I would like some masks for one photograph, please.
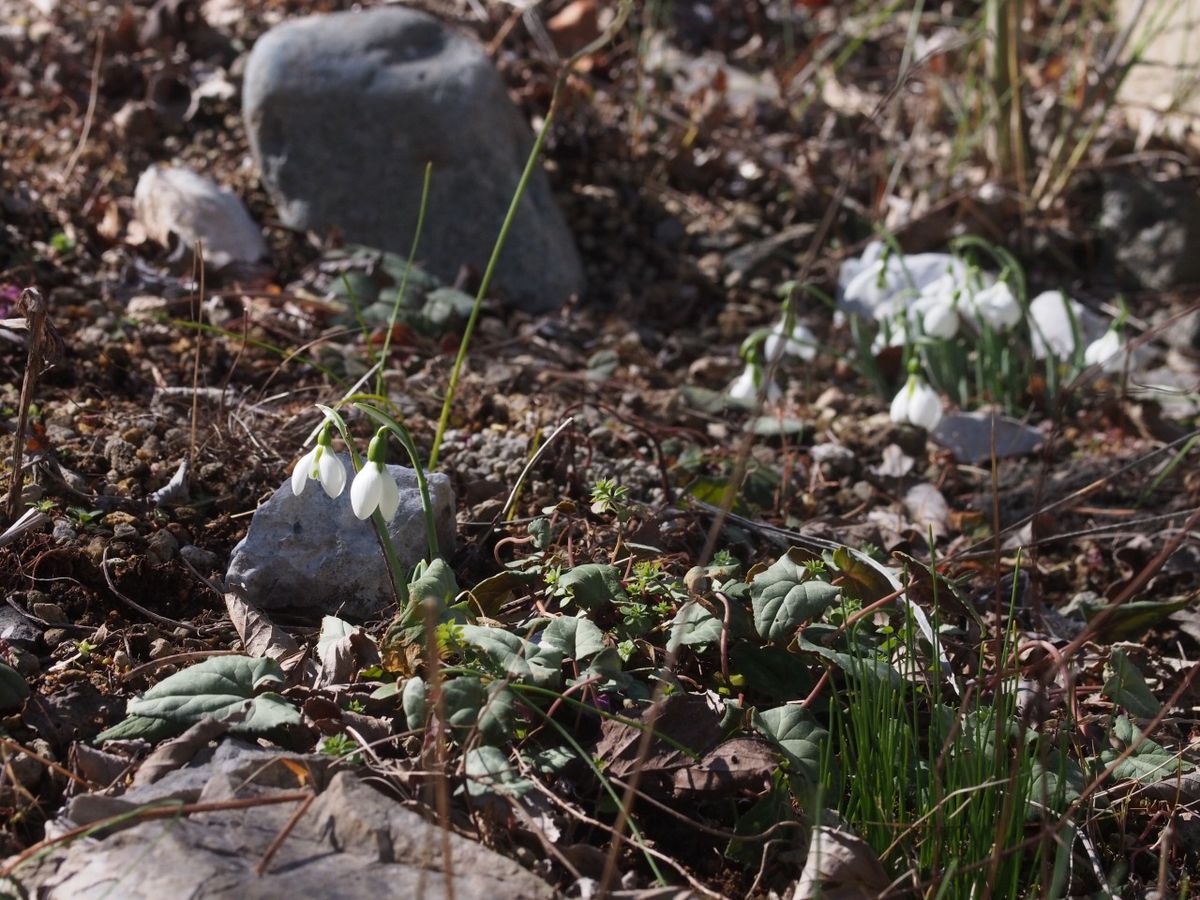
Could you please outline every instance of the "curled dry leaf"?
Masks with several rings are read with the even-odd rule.
[[[242,642],[246,654],[255,657],[266,657],[276,660],[289,677],[305,659],[305,655],[292,636],[276,625],[261,611],[241,598],[235,591],[225,593],[225,598],[228,614]]]
[[[186,169],[154,166],[148,168],[139,179],[135,192],[135,206],[138,219],[148,237],[167,247],[173,235],[180,241],[179,253],[193,249],[197,242],[202,242],[205,261],[217,270],[231,263],[253,263],[268,256],[268,251],[259,229],[236,194],[205,177]]]
[[[913,486],[906,494],[903,501],[905,508],[912,520],[925,536],[931,531],[936,539],[946,534],[949,521],[949,510],[946,500],[938,489],[931,484],[923,483]]]
[[[236,713],[226,718],[206,718],[189,727],[183,734],[159,745],[138,768],[133,780],[134,787],[152,784],[172,772],[186,765],[213,740],[226,733],[233,726],[244,719],[244,713]]]
[[[792,900],[814,900],[819,897],[825,900],[874,900],[886,890],[891,881],[871,848],[865,841],[846,829],[819,825],[812,832],[807,860],[799,882],[792,896]]]

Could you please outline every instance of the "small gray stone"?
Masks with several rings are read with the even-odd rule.
[[[216,554],[201,548],[193,544],[188,544],[179,549],[180,556],[199,572],[207,575],[218,567],[218,558]]]
[[[51,602],[36,602],[31,604],[31,612],[40,619],[50,624],[64,624],[68,621],[65,612],[59,604]]]
[[[72,523],[66,519],[57,519],[54,523],[52,534],[52,538],[56,544],[65,544],[73,541],[77,538],[77,533]]]
[[[68,639],[68,632],[62,628],[50,628],[45,631],[43,635],[43,641],[48,648],[52,649],[56,648],[61,644]]]
[[[354,517],[349,498],[349,484],[341,497],[330,499],[316,481],[310,481],[300,497],[293,494],[289,479],[254,514],[246,537],[233,550],[226,578],[227,587],[242,592],[244,599],[260,608],[300,607],[360,619],[381,615],[394,603],[393,589],[371,521],[361,521]],[[398,558],[403,566],[411,567],[428,555],[425,522],[414,471],[408,468],[390,464],[389,471],[398,484],[401,502],[389,528]],[[455,522],[453,494],[448,477],[440,473],[427,475],[441,550],[444,555],[453,547]],[[352,472],[347,455],[341,455],[348,473]]]
[[[135,543],[140,542],[141,536],[137,528],[131,523],[122,522],[115,525],[113,531],[113,537],[114,541],[119,541]]]
[[[151,535],[147,542],[146,556],[149,561],[159,564],[168,562],[173,559],[179,548],[178,540],[168,531],[160,530]]]
[[[30,649],[35,645],[41,635],[43,626],[37,623],[12,606],[6,605],[0,605],[0,640],[9,644],[18,644]]]
[[[247,62],[243,89],[245,122],[251,148],[284,224],[297,229],[337,229],[347,241],[404,254],[410,251],[426,162],[433,164],[429,202],[419,250],[423,266],[444,281],[453,282],[464,264],[484,270],[532,145],[532,136],[488,58],[473,40],[423,12],[395,7],[298,18],[273,28],[256,43]],[[534,312],[554,309],[583,289],[583,268],[542,169],[534,171],[498,265],[496,285],[520,307]]]
[[[117,436],[109,437],[105,445],[104,454],[114,472],[121,477],[125,477],[142,473],[146,470],[146,465],[137,455],[137,448],[129,442]]]

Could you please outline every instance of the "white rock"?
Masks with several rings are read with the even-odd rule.
[[[134,197],[136,215],[149,237],[164,246],[169,246],[173,235],[179,242],[178,256],[191,250],[202,240],[205,261],[211,268],[218,269],[235,262],[253,263],[267,256],[268,250],[259,229],[236,194],[205,177],[185,168],[152,165],[139,178]]]

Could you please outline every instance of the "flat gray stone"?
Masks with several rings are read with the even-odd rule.
[[[244,116],[251,148],[282,221],[290,227],[323,231],[335,228],[347,241],[406,255],[410,252],[426,162],[433,164],[430,198],[416,263],[450,284],[465,263],[482,274],[532,145],[532,135],[488,58],[473,40],[425,13],[396,7],[301,17],[273,28],[256,43],[248,59],[243,88]],[[585,287],[581,261],[541,168],[534,171],[498,266],[496,286],[518,307],[533,311],[552,310]]]
[[[28,894],[45,900],[119,897],[129,900],[159,900],[164,897],[244,898],[314,897],[374,900],[384,897],[455,897],[464,900],[483,900],[495,897],[549,900],[557,895],[550,886],[509,859],[453,833],[448,836],[449,860],[443,860],[443,837],[440,828],[363,783],[351,772],[339,772],[297,821],[261,876],[254,871],[298,807],[297,801],[141,822],[132,814],[129,825],[63,845],[41,861],[19,868],[14,876]],[[211,763],[188,767],[188,789],[153,793],[154,798],[174,797],[185,802],[213,802],[252,798],[269,799],[272,794],[297,790],[295,774],[270,760],[285,754],[223,746]],[[56,823],[55,831],[128,810],[130,802],[146,802],[147,794],[98,802],[74,802],[71,808],[85,814],[81,823],[68,816]]]
[[[361,620],[386,614],[394,607],[394,595],[373,525],[355,518],[350,504],[349,483],[353,476],[348,455],[340,454],[348,474],[346,490],[338,498],[330,499],[316,481],[310,481],[301,495],[293,495],[289,479],[254,513],[246,537],[233,549],[226,578],[226,585],[259,609],[299,608]],[[400,505],[388,527],[400,562],[409,568],[428,556],[425,522],[414,470],[392,464],[388,468],[400,488]],[[440,473],[427,474],[437,525],[439,548],[444,556],[453,548],[455,533],[454,496],[447,476]]]

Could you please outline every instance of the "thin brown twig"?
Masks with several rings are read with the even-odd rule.
[[[436,725],[432,730],[436,763],[433,786],[441,843],[441,866],[444,882],[446,900],[454,900],[455,894],[451,845],[450,810],[450,796],[447,774],[446,742],[441,731],[448,728],[444,690],[444,680],[441,673],[439,649],[436,632],[436,610],[433,603],[426,601],[424,605],[427,664]]]
[[[0,736],[0,744],[14,751],[29,757],[45,767],[57,773],[78,784],[87,790],[92,790],[92,784],[64,767],[9,738]]]
[[[199,633],[199,629],[192,625],[157,614],[138,603],[122,593],[115,585],[107,566],[108,553],[110,548],[106,546],[103,552],[100,567],[109,588],[115,597],[139,613],[159,624],[169,627],[183,629],[189,633],[194,634]]]
[[[307,797],[294,812],[266,849],[255,869],[256,876],[263,877],[271,861],[283,843],[311,806],[316,797],[316,793],[310,793]]]
[[[198,423],[198,386],[203,338],[203,329],[196,328],[192,378],[192,398],[190,417],[190,432],[188,456],[188,464],[194,467],[196,450]],[[198,324],[202,314],[205,290],[204,253],[203,240],[197,240],[193,257],[193,285],[197,281],[196,277],[198,272],[199,295],[193,307]]]
[[[11,475],[7,503],[8,519],[16,519],[19,511],[24,476],[23,467],[23,454],[30,407],[43,362],[43,345],[46,335],[47,305],[37,288],[29,287],[22,291],[16,310],[24,316],[28,324],[28,342],[27,363],[23,378],[19,402],[17,427],[14,438]]]
[[[91,79],[88,104],[85,113],[84,121],[79,140],[76,145],[60,177],[61,181],[65,182],[71,175],[86,145],[93,124],[100,83],[100,69],[103,57],[105,37],[104,31],[97,31],[97,42],[91,74]]]

